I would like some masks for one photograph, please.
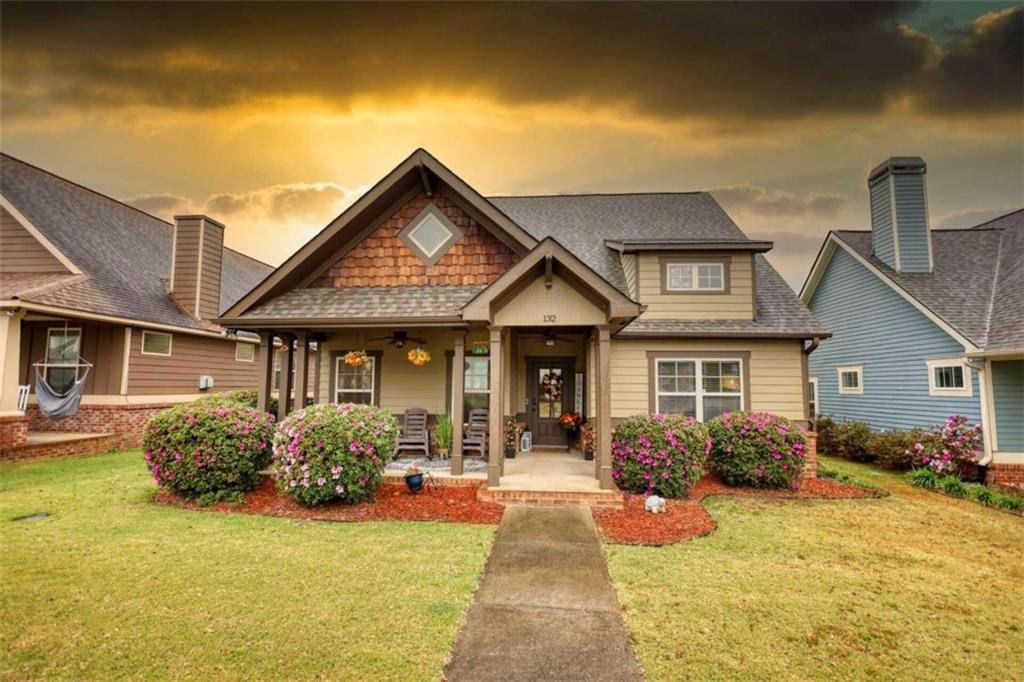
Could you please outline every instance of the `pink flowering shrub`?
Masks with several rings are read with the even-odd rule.
[[[616,428],[612,442],[612,476],[619,488],[630,493],[677,498],[686,496],[703,474],[704,467],[711,444],[704,426],[690,417],[655,414],[630,416]]]
[[[146,464],[158,485],[190,498],[197,498],[204,503],[233,498],[257,485],[260,471],[269,464],[273,431],[273,417],[254,408],[196,402],[179,405],[162,411],[147,423],[143,440]]]
[[[797,425],[782,417],[766,412],[734,412],[724,414],[708,423],[708,430],[712,439],[711,462],[715,471],[728,485],[763,487],[798,488],[800,475],[805,465],[806,439]]]
[[[949,417],[941,429],[918,440],[907,452],[914,461],[938,474],[959,475],[964,464],[976,462],[978,450],[982,447],[982,428],[980,424],[973,426],[969,424],[967,416],[955,415]]]
[[[290,415],[278,425],[273,441],[273,474],[281,491],[305,506],[314,506],[337,500],[347,503],[357,503],[370,498],[383,481],[383,469],[392,456],[399,429],[398,420],[389,413],[373,406],[349,404],[322,404],[308,407]]]

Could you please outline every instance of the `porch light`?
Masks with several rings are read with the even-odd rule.
[[[553,337],[546,337],[544,341],[546,347],[553,347],[555,344],[555,338]]]

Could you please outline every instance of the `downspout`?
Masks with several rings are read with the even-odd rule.
[[[811,341],[810,345],[803,349],[804,354],[808,356],[816,350],[820,344],[820,337],[814,337]]]
[[[985,363],[967,357],[964,364],[978,373],[981,405],[981,412],[983,428],[983,458],[978,462],[979,472],[979,478],[984,482],[988,463],[989,465],[994,457],[989,430],[992,422],[989,410],[987,384],[989,378],[985,372]]]

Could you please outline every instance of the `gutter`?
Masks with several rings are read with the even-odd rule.
[[[803,353],[808,356],[812,353],[819,347],[821,339],[820,337],[813,337],[809,346],[803,348]]]

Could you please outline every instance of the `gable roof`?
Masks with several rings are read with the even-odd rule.
[[[934,268],[931,273],[899,273],[873,255],[870,231],[837,230],[830,233],[810,273],[801,296],[808,304],[836,246],[846,249],[877,275],[908,296],[917,307],[950,327],[954,337],[970,346],[987,352],[1024,350],[1024,208],[971,228],[954,230],[931,230]]]
[[[197,330],[217,330],[217,326],[199,319],[180,308],[168,293],[166,280],[171,270],[173,228],[171,224],[123,203],[5,154],[0,154],[0,194],[81,272],[80,276],[68,277],[43,287],[11,282],[6,288],[21,301],[62,308],[70,308],[100,315]],[[221,283],[221,309],[227,308],[274,269],[270,266],[225,247]]]

